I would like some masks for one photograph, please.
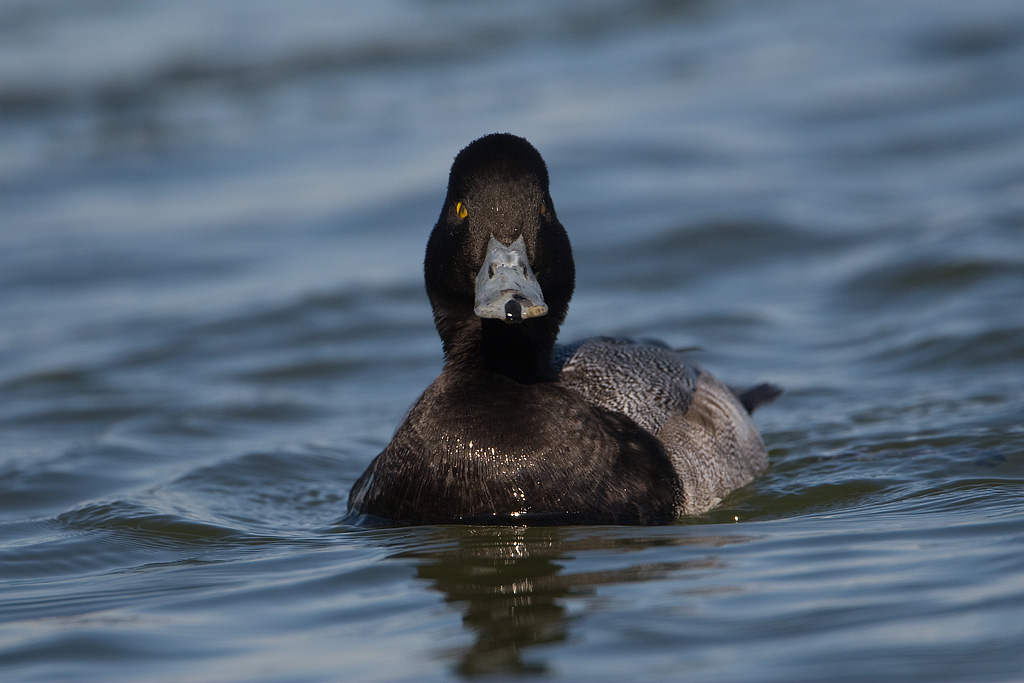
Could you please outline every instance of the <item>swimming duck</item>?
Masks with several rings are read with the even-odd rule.
[[[767,383],[738,393],[661,343],[598,337],[562,347],[555,344],[574,289],[575,270],[569,239],[554,210],[545,162],[529,141],[510,134],[491,134],[472,142],[455,157],[441,214],[428,240],[424,264],[425,284],[446,360],[441,374],[416,401],[391,441],[353,485],[348,502],[349,518],[404,524],[482,523],[499,524],[664,524],[711,509],[733,490],[750,482],[768,467],[765,447],[749,416],[754,408],[775,398],[781,390]]]

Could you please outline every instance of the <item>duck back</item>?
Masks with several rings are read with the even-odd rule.
[[[625,339],[603,337],[591,339],[568,347],[560,347],[554,357],[560,371],[559,378],[563,385],[576,392],[592,405],[626,415],[661,442],[680,480],[682,492],[677,511],[679,515],[700,514],[718,505],[728,493],[750,482],[767,468],[767,452],[746,408],[735,393],[711,374],[683,361],[678,353],[660,344],[635,342]]]

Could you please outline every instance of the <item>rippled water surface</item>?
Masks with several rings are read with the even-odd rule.
[[[3,681],[180,681],[444,680],[494,675],[583,680],[793,681],[832,680],[1010,681],[1024,677],[1024,9],[1019,0],[960,2],[428,2],[320,3],[6,0],[0,3],[0,674]],[[574,243],[579,282],[562,337],[608,334],[661,337],[731,383],[771,380],[787,387],[784,398],[755,416],[771,452],[771,471],[704,517],[661,528],[352,528],[341,525],[348,489],[441,366],[440,348],[421,283],[422,249],[441,206],[451,157],[472,138],[498,129],[526,135],[548,159],[555,203]]]

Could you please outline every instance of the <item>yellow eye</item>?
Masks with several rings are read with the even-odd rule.
[[[455,208],[456,213],[460,219],[465,219],[468,214],[468,210],[462,202],[457,202]]]
[[[547,209],[546,202],[542,202],[542,203],[540,207],[540,213],[542,216],[546,215],[547,211]]]

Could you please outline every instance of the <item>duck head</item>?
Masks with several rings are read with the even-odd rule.
[[[457,155],[451,169],[448,188],[442,211],[428,241],[424,265],[426,289],[434,311],[434,318],[449,362],[465,356],[485,360],[492,370],[512,375],[548,371],[548,360],[574,288],[574,265],[568,236],[557,218],[549,192],[548,172],[541,156],[527,140],[510,134],[491,134],[472,142]]]

